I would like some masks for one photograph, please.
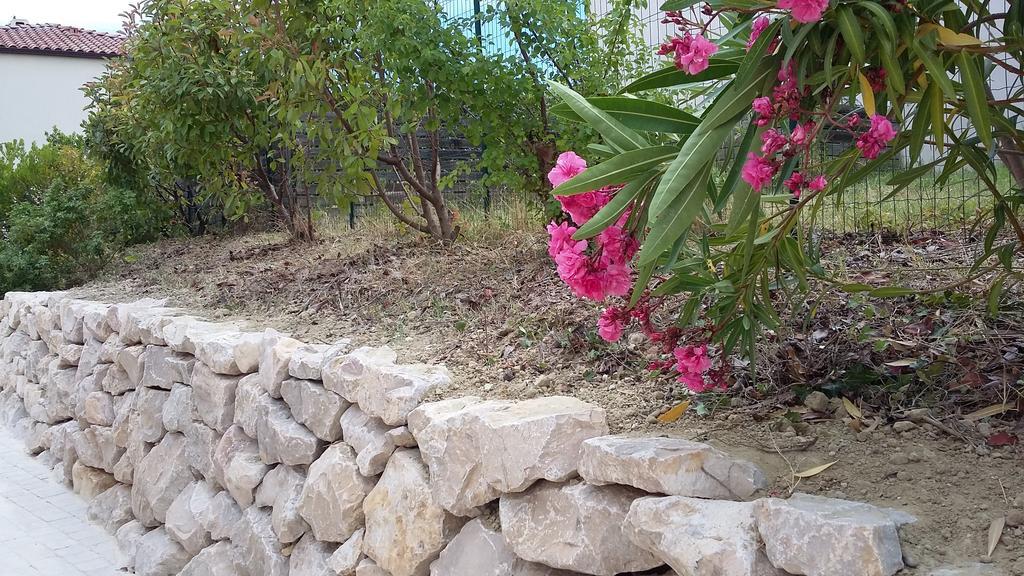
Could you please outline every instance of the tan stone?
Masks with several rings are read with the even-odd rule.
[[[192,374],[191,386],[192,390],[192,401],[196,412],[204,423],[222,433],[233,423],[236,389],[240,377],[223,375],[215,372],[203,362],[196,364]]]
[[[608,429],[603,409],[570,397],[548,397],[518,402],[500,401],[483,401],[475,396],[425,404],[410,414],[409,425],[431,474],[431,485],[438,502],[451,512],[462,515],[474,515],[476,508],[506,493],[524,491],[537,480],[564,481],[576,475],[582,443],[589,438],[606,434]]]
[[[170,390],[177,384],[187,384],[191,382],[196,359],[192,355],[176,352],[165,346],[147,346],[142,358],[144,365],[144,369],[141,384],[148,387]]]
[[[240,378],[235,392],[234,423],[240,425],[248,436],[255,438],[258,433],[257,425],[261,413],[268,410],[271,399],[269,395],[263,388],[258,374],[251,374]]]
[[[390,428],[379,419],[368,415],[357,406],[352,406],[341,415],[340,424],[345,440],[357,453],[357,463],[362,474],[369,477],[381,474],[396,447],[392,437],[388,435]]]
[[[89,467],[77,460],[72,469],[72,483],[74,491],[87,501],[91,500],[113,486],[117,483],[112,475],[99,469]]]
[[[114,441],[112,429],[108,427],[92,426],[88,428],[74,433],[73,439],[78,459],[85,465],[112,473],[115,466],[125,450],[117,446]]]
[[[192,388],[187,385],[176,383],[173,384],[168,397],[164,403],[162,413],[162,423],[167,432],[185,432],[194,419],[198,419],[192,400]]]
[[[767,481],[762,471],[750,462],[734,458],[708,445],[677,438],[603,436],[586,440],[582,446],[579,473],[589,483],[598,485],[611,484],[629,485],[652,493],[715,499],[744,500],[767,487]]]
[[[341,576],[354,576],[357,567],[359,563],[364,557],[362,551],[364,534],[365,530],[360,527],[351,537],[338,547],[328,560],[327,565],[334,575]]]
[[[430,576],[572,576],[573,573],[526,561],[518,558],[508,545],[503,535],[487,527],[478,519],[474,519],[465,525],[462,530],[441,553],[439,558],[430,565]]]
[[[764,542],[767,555],[773,565],[790,573],[811,576],[832,576],[839,574],[854,576],[890,576],[904,568],[897,524],[912,521],[912,517],[861,503],[803,494],[796,494],[787,500],[768,498],[757,501],[755,511],[759,531]]]
[[[294,466],[311,464],[319,455],[323,448],[323,443],[306,428],[294,420],[287,404],[282,401],[272,399],[261,408],[257,424],[257,437],[261,459],[267,464],[283,463]]]
[[[197,476],[208,479],[216,483],[217,477],[213,460],[222,435],[215,430],[205,425],[201,422],[195,421],[188,424],[184,432],[186,439],[186,458],[190,466]]]
[[[365,554],[393,576],[426,576],[429,572],[429,566],[462,527],[467,519],[450,514],[435,501],[431,493],[426,466],[422,463],[417,450],[399,450],[394,453],[379,481],[365,498],[363,508],[367,519],[363,545]],[[402,518],[403,522],[395,522],[396,518]]]
[[[132,487],[132,508],[137,519],[145,525],[151,527],[165,523],[167,510],[183,489],[194,480],[186,456],[186,440],[183,435],[171,432],[138,463],[135,472],[135,480]]]
[[[343,442],[331,446],[310,467],[299,501],[299,512],[309,525],[317,540],[344,543],[364,522],[363,500],[374,485],[359,473],[352,448]]]
[[[299,505],[305,481],[305,475],[301,470],[281,464],[277,466],[266,474],[255,495],[255,506],[272,506],[272,526],[280,541],[285,544],[293,543],[299,539],[309,528],[306,522],[301,516],[299,510]]]
[[[230,542],[219,542],[203,550],[187,563],[178,576],[241,576],[245,574],[239,563],[238,552]]]
[[[159,443],[166,431],[163,425],[163,407],[170,394],[168,391],[144,387],[136,390],[133,406],[133,413],[134,421],[129,424],[133,438],[150,443]]]
[[[108,427],[112,425],[115,417],[114,404],[113,397],[108,393],[101,391],[92,391],[85,397],[82,416],[86,422],[99,426]]]
[[[625,532],[632,542],[661,559],[678,573],[696,576],[784,576],[784,572],[773,567],[764,553],[757,530],[753,503],[670,496],[641,498],[634,501],[626,518]]]
[[[237,547],[241,564],[251,575],[270,576],[288,576],[288,560],[282,553],[282,546],[273,531],[270,513],[254,506],[245,510],[231,537],[231,542]]]
[[[499,509],[503,533],[510,546],[520,558],[557,568],[601,576],[612,576],[625,572],[640,572],[661,566],[663,562],[628,539],[625,532],[625,519],[632,502],[646,494],[633,488],[621,486],[594,486],[583,483],[558,484],[542,481],[524,493],[508,494],[501,497]]]
[[[124,560],[125,568],[134,569],[136,556],[139,542],[142,537],[147,531],[146,527],[136,520],[132,520],[124,524],[115,534],[115,539]]]
[[[287,379],[280,385],[280,392],[296,420],[307,428],[320,439],[331,442],[341,439],[342,433],[340,418],[351,404],[333,392],[327,390],[318,382],[309,380]]]

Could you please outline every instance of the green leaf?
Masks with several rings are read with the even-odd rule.
[[[961,78],[968,110],[977,134],[989,151],[993,150],[993,138],[991,124],[989,117],[990,111],[988,105],[984,79],[982,77],[979,58],[965,51],[961,51],[957,56]]]
[[[989,316],[994,317],[999,313],[999,306],[1006,278],[1006,276],[1001,276],[993,283],[989,291],[987,299],[987,308]]]
[[[930,103],[928,100],[932,93],[926,89],[922,96],[921,102],[917,104],[911,127],[910,140],[910,159],[911,163],[916,163],[920,156],[928,130],[930,117],[929,110]]]
[[[649,132],[690,134],[700,122],[699,118],[672,106],[653,101],[617,96],[588,98],[587,101],[599,109],[606,112],[629,128]],[[582,122],[583,118],[564,102],[551,107],[550,113],[574,122]]]
[[[871,290],[868,294],[871,296],[876,297],[884,298],[905,296],[915,294],[913,289],[902,287],[880,287]]]
[[[673,87],[719,79],[727,77],[735,73],[739,69],[740,59],[726,59],[712,57],[709,61],[709,67],[696,75],[692,75],[678,69],[673,65],[648,74],[639,78],[620,90],[620,93],[634,93],[648,90]]]
[[[652,263],[689,228],[700,211],[706,196],[706,188],[703,184],[704,179],[710,175],[710,168],[705,166],[700,175],[692,179],[670,204],[665,211],[651,213],[657,215],[637,257],[638,262],[642,265]]]
[[[608,143],[624,151],[633,150],[650,146],[646,140],[634,131],[628,128],[605,112],[598,109],[589,103],[580,95],[571,89],[552,80],[548,80],[549,85],[574,111],[603,136]]]
[[[937,147],[940,153],[943,152],[945,144],[945,126],[944,105],[943,92],[938,82],[931,82],[927,89],[928,110],[930,117],[933,136]]]
[[[724,209],[726,203],[733,194],[740,179],[743,164],[745,163],[748,152],[757,136],[760,131],[752,118],[736,151],[734,160],[725,180],[722,185],[718,199],[714,208],[716,212]],[[748,193],[752,190],[745,182],[741,186],[741,190],[745,187]],[[736,200],[733,205],[737,205]]]
[[[654,271],[656,264],[655,260],[645,264],[641,264],[638,271],[637,278],[634,284],[629,304],[630,308],[636,305],[646,290]]]
[[[846,45],[850,52],[856,64],[861,64],[865,62],[866,58],[863,32],[861,28],[860,23],[856,16],[848,5],[839,6],[836,10],[837,23]]]
[[[578,229],[573,238],[577,240],[582,240],[590,238],[598,234],[606,228],[616,222],[626,210],[631,202],[656,178],[660,175],[660,171],[652,171],[632,181],[615,194],[609,202],[589,220]]]
[[[624,152],[599,164],[588,168],[581,173],[552,190],[552,194],[556,196],[568,196],[593,191],[608,185],[621,185],[630,181],[632,177],[643,173],[673,159],[678,154],[678,148],[674,146],[655,146]]]
[[[941,58],[934,53],[923,46],[921,42],[915,42],[910,45],[914,53],[924,64],[928,73],[928,80],[937,84],[948,99],[956,99],[957,95],[954,87],[946,71],[946,67]]]
[[[891,13],[878,2],[866,1],[860,1],[857,6],[871,12],[871,16],[880,26],[881,31],[885,34],[886,39],[895,45],[899,38],[897,31],[896,25]]]

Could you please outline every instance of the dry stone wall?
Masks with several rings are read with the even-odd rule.
[[[0,304],[0,420],[24,439],[27,450],[52,466],[53,476],[89,501],[89,517],[114,534],[131,570],[140,576],[530,576],[615,575],[628,573],[727,576],[811,575],[888,576],[903,568],[897,527],[913,518],[864,504],[803,495],[782,499],[762,497],[767,480],[758,468],[711,447],[681,439],[610,436],[603,409],[566,396],[516,402],[461,398],[423,404],[423,399],[452,378],[443,366],[402,363],[390,348],[350,348],[345,340],[332,345],[306,344],[279,333],[208,321],[154,300],[112,304],[72,299],[61,293],[8,293]]]

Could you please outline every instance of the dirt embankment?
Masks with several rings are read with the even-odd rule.
[[[555,275],[541,235],[514,233],[446,248],[415,240],[384,242],[349,233],[311,245],[289,243],[274,234],[169,241],[140,248],[98,280],[76,291],[85,296],[116,302],[139,297],[168,297],[172,303],[217,319],[246,320],[257,326],[271,326],[309,342],[330,342],[345,336],[358,345],[391,345],[403,360],[446,363],[455,382],[437,396],[475,395],[510,399],[553,394],[572,395],[605,407],[614,431],[674,435],[706,441],[759,463],[772,479],[774,494],[795,490],[860,500],[906,510],[920,519],[905,530],[909,563],[925,568],[978,560],[993,562],[1009,575],[1024,576],[1024,451],[1020,445],[989,446],[991,436],[1019,436],[1019,412],[969,421],[962,416],[986,403],[1000,386],[993,373],[1017,382],[1016,364],[977,345],[977,326],[964,333],[965,351],[931,375],[931,384],[897,366],[886,375],[884,361],[906,357],[941,360],[958,333],[933,337],[936,324],[964,325],[963,315],[947,305],[936,313],[905,305],[816,296],[814,316],[796,314],[790,331],[765,338],[759,382],[741,377],[729,396],[701,398],[677,421],[665,425],[653,418],[687,397],[669,378],[653,376],[644,369],[651,358],[641,337],[624,338],[622,344],[605,345],[596,338],[594,326],[599,308],[574,298]],[[823,388],[836,398],[819,412],[805,407],[799,399],[812,388]],[[989,526],[1000,516],[1008,520],[993,557],[986,557]],[[893,425],[912,408],[929,408],[939,427],[922,422]],[[1003,327],[998,333],[1008,347],[1024,341]],[[827,470],[802,480],[795,474],[832,462]],[[883,375],[860,374],[864,366],[881,368]],[[848,396],[855,405],[852,416],[839,397]],[[957,383],[971,378],[967,393]],[[1012,385],[1001,386],[1014,402]]]

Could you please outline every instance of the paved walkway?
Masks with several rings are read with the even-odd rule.
[[[0,576],[112,576],[126,573],[118,571],[119,557],[114,539],[102,529],[87,520],[85,501],[51,478],[49,470],[24,452],[22,442],[13,438],[9,430],[0,425]]]

